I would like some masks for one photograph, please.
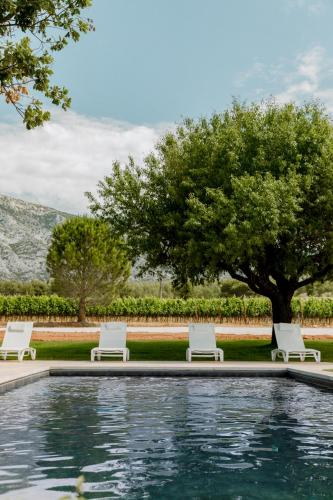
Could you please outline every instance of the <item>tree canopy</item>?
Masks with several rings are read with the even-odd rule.
[[[85,322],[85,310],[87,302],[112,298],[121,291],[130,275],[130,264],[120,240],[114,238],[107,223],[93,218],[77,216],[67,220],[54,228],[50,246],[47,257],[47,268],[53,281],[52,286],[54,290],[61,295],[75,298],[79,300],[79,322]]]
[[[81,11],[91,5],[91,0],[1,0],[0,5],[0,92],[7,103],[12,105],[22,117],[23,121],[28,129],[38,126],[50,118],[50,112],[43,110],[43,104],[40,98],[44,96],[55,105],[60,106],[65,110],[70,106],[70,99],[67,88],[51,84],[53,58],[52,54],[63,49],[71,39],[77,43],[81,34],[93,30],[92,20],[81,18]]]
[[[274,322],[291,322],[290,301],[296,289],[329,276],[333,269],[333,140],[332,125],[327,114],[320,104],[311,102],[300,106],[292,103],[280,105],[273,101],[247,105],[235,101],[230,109],[221,114],[215,114],[209,119],[187,120],[173,132],[167,133],[140,167],[131,160],[124,168],[115,162],[111,174],[98,186],[98,197],[90,196],[92,211],[111,223],[115,233],[126,235],[127,244],[133,255],[144,255],[147,268],[167,266],[177,283],[200,282],[218,277],[224,272],[245,283],[255,292],[270,298],[272,302]]]

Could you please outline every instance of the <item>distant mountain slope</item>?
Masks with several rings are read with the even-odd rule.
[[[47,279],[45,261],[48,247],[53,227],[71,216],[71,215],[57,210],[3,195],[0,195],[0,280],[20,280],[25,281],[35,279]]]

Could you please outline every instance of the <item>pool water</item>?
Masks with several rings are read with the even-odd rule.
[[[277,378],[203,378],[53,377],[44,379],[0,396],[0,497],[6,499],[59,499],[66,493],[74,492],[75,479],[83,473],[85,498],[168,499],[230,499],[234,500],[269,499],[333,499],[333,394],[292,380]]]

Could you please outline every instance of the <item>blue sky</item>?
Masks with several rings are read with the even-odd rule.
[[[96,0],[89,14],[95,20],[96,32],[83,38],[79,44],[64,51],[58,58],[56,69],[58,77],[71,88],[74,110],[92,116],[105,117],[137,123],[175,122],[186,116],[198,116],[221,110],[228,106],[233,96],[254,100],[266,95],[283,93],[288,84],[283,79],[291,74],[301,55],[318,48],[332,57],[332,42],[333,0]]]
[[[225,110],[234,96],[247,101],[258,101],[273,95],[281,102],[319,98],[333,114],[333,0],[95,0],[87,15],[94,19],[96,30],[56,55],[54,82],[68,86],[73,99],[71,112],[53,111],[52,122],[39,129],[27,132],[17,118],[13,121],[14,111],[0,103],[0,190],[4,193],[76,213],[86,212],[87,204],[83,192],[95,190],[97,182],[107,175],[113,160],[125,161],[130,153],[139,161],[152,149],[162,133],[187,116],[197,117]]]

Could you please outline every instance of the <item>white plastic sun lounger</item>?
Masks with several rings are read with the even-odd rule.
[[[215,329],[213,324],[191,323],[193,324],[189,324],[189,347],[186,352],[186,357],[187,361],[191,362],[193,356],[202,357],[213,357],[216,361],[220,360],[221,362],[224,361],[224,353],[222,349],[216,347]]]
[[[18,361],[22,361],[24,357],[30,355],[33,360],[37,359],[36,358],[36,350],[30,347],[30,342],[32,334],[33,322],[8,322],[2,344],[0,348],[0,354],[5,361],[9,357],[17,357]]]
[[[95,361],[95,357],[97,360],[101,360],[101,357],[116,357],[121,356],[124,362],[129,360],[129,350],[126,346],[127,328],[127,324],[120,322],[112,322],[108,323],[101,323],[101,330],[99,342],[99,346],[91,350],[91,361]]]
[[[272,360],[275,361],[277,357],[282,357],[284,361],[288,363],[289,359],[298,358],[302,361],[309,357],[313,357],[317,363],[321,361],[321,353],[317,350],[305,348],[304,342],[301,333],[299,324],[281,323],[278,324],[274,324],[274,328],[278,347],[271,352]]]

